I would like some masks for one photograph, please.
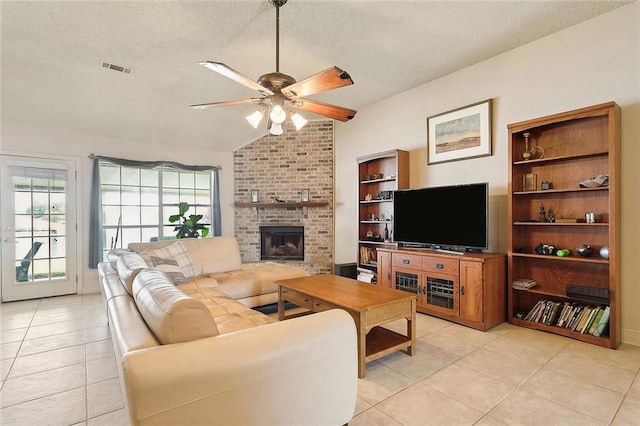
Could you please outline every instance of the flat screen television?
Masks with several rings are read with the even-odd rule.
[[[459,253],[467,251],[481,251],[488,248],[488,183],[465,184],[394,191],[393,198],[394,209],[393,226],[393,240],[404,246],[422,247]]]

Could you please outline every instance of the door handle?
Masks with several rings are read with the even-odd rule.
[[[464,295],[465,293],[465,289],[464,285],[460,287],[460,291],[461,295]]]

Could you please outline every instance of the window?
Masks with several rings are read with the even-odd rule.
[[[174,226],[168,220],[169,216],[178,213],[178,203],[187,202],[190,207],[186,215],[203,214],[201,222],[209,227],[211,235],[217,234],[211,225],[216,223],[212,220],[214,177],[213,171],[193,171],[179,170],[169,167],[145,168],[122,166],[106,161],[100,161],[100,187],[102,211],[102,247],[103,253],[114,247],[125,247],[132,242],[143,242],[175,238]]]

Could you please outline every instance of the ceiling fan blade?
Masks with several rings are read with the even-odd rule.
[[[297,98],[291,101],[291,105],[296,108],[308,111],[344,122],[351,120],[355,115],[357,111],[349,108],[332,105],[306,99]]]
[[[272,91],[260,85],[256,82],[241,74],[222,63],[207,61],[202,61],[198,63],[204,67],[218,73],[260,93],[265,96],[271,96],[275,94]]]
[[[200,104],[190,105],[191,108],[198,109],[205,109],[210,107],[225,106],[237,105],[244,104],[263,104],[264,100],[263,98],[251,98],[249,99],[237,100],[208,103]]]
[[[334,66],[296,83],[290,85],[282,89],[282,93],[289,97],[296,97],[307,96],[333,89],[353,84],[354,83],[349,74],[345,71],[335,66]]]

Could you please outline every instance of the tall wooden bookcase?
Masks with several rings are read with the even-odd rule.
[[[398,246],[393,242],[393,191],[399,189],[405,189],[409,187],[409,152],[400,150],[391,150],[357,158],[358,168],[358,247],[357,264],[358,268],[367,269],[377,275],[377,256],[376,249],[380,247],[395,248]]]
[[[551,332],[609,348],[617,348],[620,343],[620,258],[619,254],[620,224],[619,160],[620,152],[620,108],[614,101],[508,125],[509,156],[508,243],[508,320],[515,325]],[[559,322],[562,308],[566,305],[565,315],[572,309],[591,307],[609,308],[609,323],[600,336],[568,327],[566,322]],[[546,322],[526,317],[540,301],[546,301],[547,305],[558,304],[560,311]],[[608,174],[608,185],[585,187],[579,183],[601,174]],[[545,255],[539,244],[546,244],[557,249],[570,249],[569,255],[559,256],[554,252]],[[511,288],[515,280],[533,280],[538,284],[526,290]],[[594,254],[587,257],[580,256],[576,250],[579,245],[590,245]],[[539,216],[543,205],[548,216],[550,209],[554,217],[551,222]],[[588,212],[595,212],[595,223],[587,223],[584,216]],[[600,255],[600,248],[608,246],[608,257]],[[530,156],[522,155],[528,141]]]

